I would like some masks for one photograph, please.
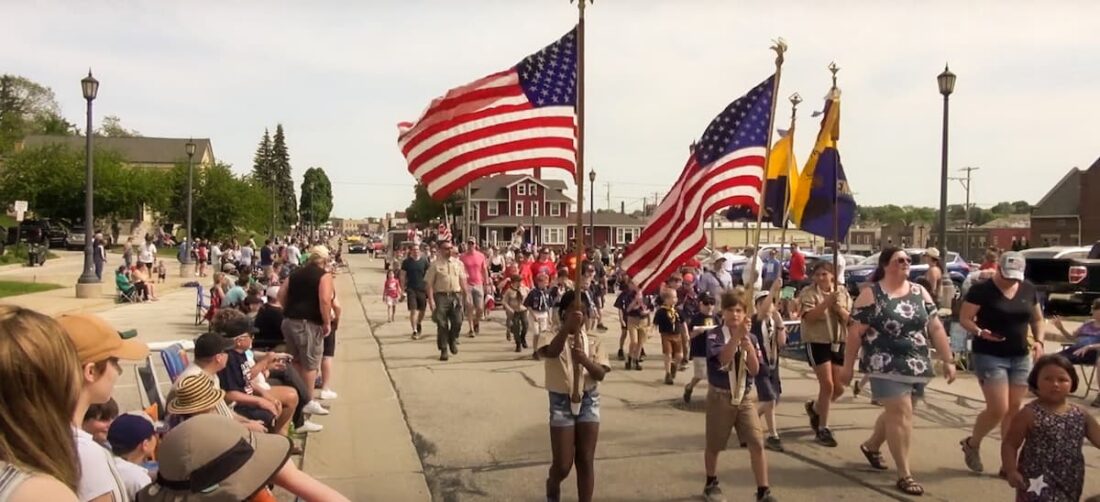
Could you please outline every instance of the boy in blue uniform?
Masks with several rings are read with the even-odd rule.
[[[721,323],[721,319],[715,312],[715,300],[709,293],[705,292],[699,296],[699,311],[692,316],[689,322],[689,333],[690,339],[689,352],[694,368],[694,375],[685,388],[683,398],[685,404],[690,403],[694,388],[698,383],[707,379],[706,344],[707,340],[706,333]]]

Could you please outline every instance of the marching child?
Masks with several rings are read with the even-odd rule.
[[[756,386],[759,403],[758,412],[764,419],[767,429],[765,444],[766,449],[780,452],[784,451],[776,426],[775,411],[782,390],[779,373],[779,351],[786,343],[786,333],[782,319],[779,315],[775,306],[775,299],[778,295],[778,288],[773,286],[772,291],[760,291],[755,294],[755,310],[751,330],[759,350],[760,370],[755,377],[754,382]]]
[[[624,350],[624,346],[628,336],[627,329],[627,321],[626,308],[632,297],[633,290],[631,286],[632,282],[625,272],[622,271],[620,281],[621,287],[620,291],[613,304],[619,315],[621,331],[617,358],[621,361],[625,359]]]
[[[630,344],[626,365],[626,369],[642,370],[641,364],[641,356],[642,348],[648,337],[651,324],[650,318],[652,311],[652,304],[650,298],[641,291],[636,285],[632,284],[631,288],[632,292],[628,296],[629,300],[626,305],[627,333]]]
[[[394,270],[387,270],[383,288],[383,298],[384,302],[387,306],[388,314],[388,321],[393,322],[395,318],[396,308],[397,303],[402,295],[400,281],[396,278]]]
[[[776,500],[770,493],[766,460],[762,432],[752,390],[753,377],[760,371],[760,364],[750,331],[750,320],[746,315],[747,304],[742,290],[724,292],[721,298],[722,325],[706,333],[708,389],[706,405],[706,443],[704,456],[706,475],[706,482],[703,494],[706,501],[724,500],[717,476],[717,464],[719,453],[725,449],[731,433],[735,428],[739,439],[748,449],[757,488],[755,500],[772,502]]]
[[[1096,418],[1077,405],[1067,402],[1067,396],[1077,391],[1079,379],[1073,364],[1061,355],[1051,354],[1040,357],[1028,377],[1028,387],[1037,397],[1015,415],[1008,428],[1001,449],[1002,463],[1007,481],[1016,491],[1016,501],[1080,500],[1083,492],[1085,465],[1082,450],[1083,440],[1087,438],[1094,446],[1100,448],[1100,426]]]
[[[597,336],[589,336],[584,328],[590,305],[584,305],[588,300],[582,300],[581,305],[574,305],[577,292],[570,290],[563,294],[559,304],[560,328],[553,337],[544,337],[538,351],[545,363],[545,387],[549,393],[550,412],[549,421],[553,459],[546,484],[546,500],[555,501],[560,500],[560,485],[575,463],[577,472],[578,501],[588,502],[592,501],[595,486],[594,457],[599,432],[600,412],[598,385],[610,370],[608,358]],[[579,364],[582,381],[574,381],[574,364]],[[580,402],[572,402],[571,395],[575,387],[580,391]]]
[[[560,267],[557,272],[555,285],[550,289],[551,321],[551,325],[555,330],[560,324],[558,306],[560,299],[565,291],[572,290],[574,287],[573,281],[568,278],[568,269],[564,267]]]
[[[692,318],[690,322],[690,355],[692,359],[694,375],[685,388],[683,399],[685,404],[690,403],[694,388],[698,383],[707,379],[706,344],[707,340],[706,333],[721,323],[721,319],[715,312],[715,300],[709,293],[705,292],[699,296],[699,311]]]
[[[506,311],[508,331],[516,345],[515,352],[519,353],[523,349],[528,347],[526,336],[528,329],[527,308],[524,304],[525,295],[521,276],[517,274],[513,276],[510,283],[504,293],[503,302]],[[535,358],[539,357],[536,351]]]
[[[661,338],[662,351],[664,358],[665,377],[663,382],[667,385],[673,385],[680,360],[682,359],[683,348],[680,337],[680,331],[681,323],[679,315],[676,309],[677,294],[675,289],[664,289],[661,294],[661,304],[654,315],[654,321]]]
[[[531,290],[526,296],[523,302],[523,306],[526,307],[530,315],[531,322],[534,326],[534,346],[539,347],[540,334],[550,329],[549,319],[551,307],[551,298],[548,275],[540,272],[536,278],[536,287]]]

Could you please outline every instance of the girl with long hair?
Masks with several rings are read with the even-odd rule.
[[[40,500],[75,501],[79,472],[71,422],[81,387],[79,370],[80,362],[72,344],[56,321],[42,314],[16,306],[0,304],[0,383],[0,402],[4,403],[0,408],[0,497],[13,502]]]

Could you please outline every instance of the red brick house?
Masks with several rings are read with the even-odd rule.
[[[1031,215],[1031,246],[1058,245],[1088,245],[1100,239],[1100,169],[1100,158],[1087,169],[1072,168],[1033,208]]]
[[[574,200],[564,193],[568,187],[564,180],[540,178],[526,174],[501,174],[474,181],[471,185],[471,198],[476,234],[481,242],[501,246],[512,241],[513,235],[521,224],[524,228],[524,242],[531,242],[533,238],[538,245],[565,248],[574,240],[575,218]],[[619,213],[602,212],[594,216],[595,246],[622,247],[636,239],[644,225],[642,220]],[[588,214],[585,214],[585,243],[592,241]]]

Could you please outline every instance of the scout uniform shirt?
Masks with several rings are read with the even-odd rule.
[[[810,320],[805,317],[805,313],[815,308],[825,301],[827,293],[821,292],[815,284],[804,288],[799,296],[800,310],[803,315],[801,319],[801,336],[804,343],[837,344],[844,343],[847,331],[846,325],[832,309],[826,309],[824,319]],[[852,299],[845,288],[840,287],[835,290],[839,293],[837,299],[836,306],[851,312]]]
[[[587,336],[582,328],[581,335],[568,335],[561,354],[556,358],[544,357],[545,379],[545,386],[548,391],[567,395],[572,393],[573,383],[573,359],[572,354],[573,338],[579,336],[587,341],[587,354],[589,359],[599,365],[609,369],[610,365],[608,356],[604,351],[597,336]],[[582,372],[584,380],[582,389],[585,393],[596,389],[598,382],[582,367]],[[536,350],[549,346],[557,334],[553,336],[543,336]]]
[[[459,293],[463,292],[463,287],[467,281],[467,277],[465,267],[457,257],[452,257],[447,259],[441,258],[436,259],[429,266],[425,278],[425,282],[430,289],[435,293]]]

